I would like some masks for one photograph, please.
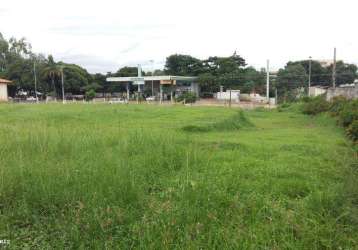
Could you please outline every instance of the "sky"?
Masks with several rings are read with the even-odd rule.
[[[271,69],[277,69],[284,66],[289,61],[306,59],[310,56],[316,60],[333,59],[333,48],[337,46],[337,59],[358,64],[358,29],[357,20],[358,0],[222,0],[218,1],[206,0],[104,0],[98,1],[86,0],[63,0],[59,1],[41,0],[1,0],[0,9],[0,32],[7,38],[13,36],[18,38],[25,37],[32,45],[33,51],[37,53],[52,54],[56,61],[79,64],[92,73],[116,72],[120,67],[141,64],[144,71],[163,67],[166,57],[174,53],[187,54],[202,59],[212,56],[230,56],[235,51],[244,58],[248,64],[258,69],[266,66],[266,60],[269,59]]]

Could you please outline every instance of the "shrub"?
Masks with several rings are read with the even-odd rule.
[[[211,127],[207,126],[191,125],[187,125],[182,128],[183,131],[188,132],[209,132],[211,129]]]
[[[347,136],[351,139],[356,143],[358,140],[358,99],[354,100],[349,100],[345,97],[341,96],[334,97],[329,104],[322,96],[311,98],[302,98],[301,101],[303,102],[302,107],[302,112],[311,115],[315,115],[322,112],[329,111],[331,115],[336,116],[340,124],[341,125],[346,128]],[[279,111],[283,110],[281,108]]]
[[[277,111],[279,112],[283,112],[284,111],[291,106],[291,104],[286,102],[284,103],[283,103],[277,106]]]
[[[349,101],[349,100],[342,96],[338,96],[333,98],[329,108],[330,113],[334,116],[338,116],[340,112],[344,109],[345,105],[347,105]]]
[[[351,123],[352,125],[353,121],[358,120],[358,100],[353,100],[355,101],[348,101],[339,112],[338,115],[340,124],[345,127],[348,127]]]
[[[346,130],[348,137],[351,138],[354,142],[358,142],[358,121],[357,119],[355,120],[350,124]]]
[[[91,100],[95,97],[96,93],[93,89],[89,89],[91,90],[86,91],[85,95],[86,101],[90,101]]]
[[[300,99],[300,100],[305,103],[310,102],[312,98],[308,96],[305,96]]]
[[[211,124],[203,125],[188,125],[183,127],[182,129],[187,132],[201,132],[220,131],[230,131],[237,130],[243,128],[255,127],[254,126],[254,125],[246,116],[243,111],[239,111],[238,113],[221,121],[218,121]]]
[[[197,97],[195,93],[191,92],[186,92],[182,94],[177,98],[176,99],[177,102],[181,102],[184,101],[186,103],[195,103],[195,102],[197,99]]]
[[[278,105],[282,108],[287,108],[291,106],[291,103],[286,102],[280,105]]]
[[[316,96],[318,97],[311,98],[308,100],[307,98],[305,103],[303,103],[302,110],[302,111],[304,114],[315,115],[324,112],[328,111],[329,107],[329,103],[327,102],[323,96]]]

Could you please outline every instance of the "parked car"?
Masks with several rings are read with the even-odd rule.
[[[36,98],[32,96],[28,97],[27,96],[26,101],[32,102],[35,102],[36,100]]]
[[[112,98],[109,102],[109,104],[126,104],[127,102],[128,101],[122,98]]]
[[[155,101],[156,100],[155,96],[148,96],[150,97],[146,97],[146,101]]]

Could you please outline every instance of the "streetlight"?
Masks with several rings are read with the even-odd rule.
[[[266,96],[268,104],[270,100],[269,97],[269,92],[270,76],[270,67],[269,63],[270,63],[268,59],[267,62],[266,77]]]
[[[151,83],[151,87],[152,97],[154,96],[154,80],[152,79]],[[153,64],[154,66],[154,60],[153,61],[152,59],[148,61],[152,64],[152,74],[151,74],[153,78],[154,74],[154,69]]]
[[[310,55],[309,60],[309,68],[308,83],[308,96],[310,96],[311,79],[311,70],[312,58]]]

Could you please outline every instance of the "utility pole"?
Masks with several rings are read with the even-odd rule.
[[[127,103],[129,103],[130,90],[129,87],[129,83],[128,81],[126,86],[127,88]]]
[[[160,104],[162,104],[163,100],[163,89],[162,84],[158,84],[160,85]]]
[[[138,84],[137,97],[137,104],[139,104],[139,100],[140,90],[140,84]]]
[[[309,68],[308,83],[308,96],[310,96],[311,79],[311,72],[312,62],[312,58],[310,55],[309,60]]]
[[[139,104],[139,96],[141,91],[140,86],[140,81],[142,80],[138,80],[138,87],[137,100],[137,104]],[[137,68],[138,72],[138,78],[140,78],[142,73],[141,66],[139,63]]]
[[[333,88],[337,87],[336,86],[336,48],[334,48],[334,55],[333,60],[332,75],[332,80]]]
[[[64,80],[63,65],[61,68],[61,76],[62,90],[62,99],[64,105],[65,103],[65,97],[64,84]]]
[[[266,94],[267,102],[269,102],[269,83],[270,79],[269,64],[269,60],[267,60],[267,64],[266,75]]]
[[[34,80],[35,94],[36,102],[38,103],[37,88],[37,83],[36,68],[36,61],[34,60],[33,68],[34,72]]]
[[[229,107],[231,108],[232,97],[231,93],[231,89],[230,87],[229,94],[230,92],[229,99]]]
[[[154,80],[152,79],[151,83],[152,97],[154,96]],[[154,65],[154,60],[150,60],[150,61],[152,65],[152,78],[154,75],[154,70],[155,72]]]
[[[151,83],[152,97],[154,96],[154,81],[153,79]]]

